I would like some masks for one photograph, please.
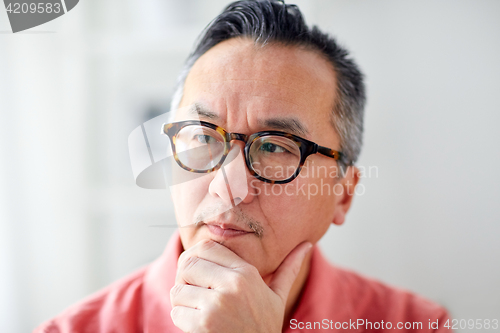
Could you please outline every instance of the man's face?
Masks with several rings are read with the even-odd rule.
[[[288,184],[274,185],[257,180],[246,169],[242,152],[244,144],[240,141],[233,141],[232,153],[240,153],[233,161],[222,169],[187,183],[178,185],[172,188],[175,209],[183,247],[187,249],[203,239],[211,239],[221,243],[258,269],[264,278],[273,272],[292,249],[303,241],[317,242],[324,234],[332,222],[341,224],[349,206],[351,197],[346,191],[354,189],[346,185],[352,178],[338,179],[332,176],[338,167],[334,159],[318,154],[309,156],[300,176]],[[292,133],[330,148],[339,150],[339,138],[331,125],[330,113],[336,101],[336,79],[332,66],[317,53],[292,46],[270,45],[261,47],[246,39],[231,39],[215,46],[198,59],[186,80],[180,108],[196,104],[202,106],[203,111],[196,116],[189,112],[177,112],[176,121],[198,119],[213,123],[228,131],[249,135],[258,131],[279,130]],[[294,124],[300,124],[305,131],[296,133]]]

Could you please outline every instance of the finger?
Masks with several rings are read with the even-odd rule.
[[[194,256],[213,262],[221,266],[232,268],[239,268],[248,265],[248,263],[228,248],[223,245],[212,240],[202,240],[189,249],[183,252],[179,258],[178,262],[179,266],[182,261]]]
[[[308,242],[300,244],[291,251],[278,268],[274,274],[269,286],[282,300],[285,304],[288,297],[289,292],[300,270],[304,258],[311,248],[312,244]]]
[[[196,328],[198,322],[198,318],[200,314],[200,310],[194,309],[189,307],[177,306],[172,308],[170,315],[174,324],[174,325],[184,332],[194,332]]]
[[[178,306],[182,306],[197,309],[203,309],[206,305],[212,298],[216,292],[215,290],[205,288],[192,285],[180,284],[176,284],[170,291],[170,298],[172,307]]]
[[[188,284],[206,288],[210,288],[214,289],[224,285],[224,284],[228,283],[228,276],[235,273],[230,269],[219,265],[201,258],[192,256],[194,257],[189,257],[181,263],[177,270],[176,279],[176,284]]]

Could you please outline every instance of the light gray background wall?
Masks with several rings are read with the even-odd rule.
[[[166,109],[180,66],[199,32],[224,6],[228,1],[84,0],[67,15],[25,33],[10,35],[7,14],[0,8],[0,98],[0,332],[26,332],[81,298],[159,256],[173,229],[148,227],[173,219],[172,207],[165,192],[140,189],[133,184],[126,139],[133,128]],[[499,177],[500,71],[500,2],[492,0],[446,1],[355,1],[297,0],[308,21],[336,35],[351,51],[367,75],[368,97],[365,144],[359,165],[373,171],[361,180],[366,193],[356,198],[345,226],[331,228],[320,244],[333,262],[395,285],[413,290],[446,306],[456,319],[500,319],[500,248]]]

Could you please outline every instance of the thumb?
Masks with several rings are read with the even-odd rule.
[[[283,261],[275,272],[269,286],[282,300],[285,304],[288,297],[289,292],[300,270],[304,258],[311,248],[312,244],[308,242],[303,242],[295,247],[287,256]]]

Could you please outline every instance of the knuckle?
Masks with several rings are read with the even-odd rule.
[[[210,239],[205,239],[201,241],[199,245],[200,245],[200,249],[201,251],[205,251],[210,249],[219,245],[218,243]]]
[[[204,332],[216,332],[216,323],[214,322],[216,317],[216,312],[213,308],[209,308],[203,311],[200,320],[200,329],[201,327]]]
[[[228,279],[230,284],[234,290],[235,289],[236,291],[240,291],[244,289],[246,284],[246,280],[244,276],[244,275],[239,272],[235,271],[234,273],[230,275]]]
[[[224,294],[220,292],[216,292],[212,301],[206,308],[210,310],[210,311],[214,311],[214,309],[219,308],[224,308],[227,302],[227,296]]]
[[[181,266],[185,259],[187,255],[187,253],[186,255],[187,251],[183,251],[180,255],[177,262],[179,267]]]
[[[179,295],[183,287],[183,285],[181,284],[177,284],[173,286],[170,291],[170,295],[171,299],[173,299],[178,295]]]
[[[260,278],[260,274],[258,270],[255,266],[251,265],[248,264],[241,268],[242,271],[249,276],[259,276]]]
[[[183,265],[183,268],[187,271],[193,268],[194,267],[199,263],[201,259],[197,257],[191,256],[192,257],[188,257],[185,261],[184,259]]]
[[[171,311],[170,314],[171,317],[174,323],[176,323],[177,319],[179,315],[180,308],[178,306],[174,306]]]

